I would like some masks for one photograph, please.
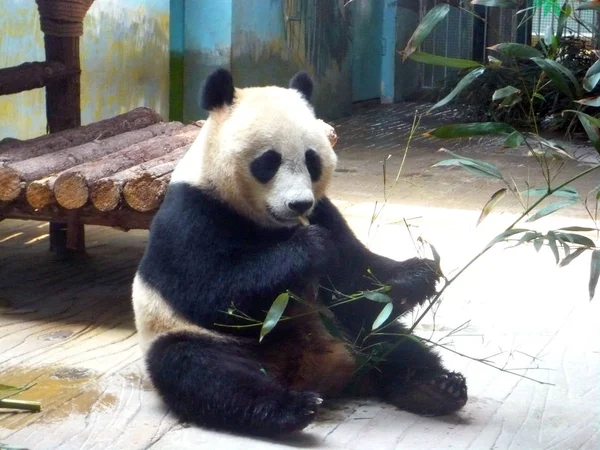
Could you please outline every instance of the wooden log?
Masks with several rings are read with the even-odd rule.
[[[127,132],[144,128],[157,123],[162,122],[162,118],[154,111],[145,107],[140,107],[123,114],[74,129],[70,129],[45,135],[29,140],[4,139],[0,144],[0,162],[15,162],[33,158],[71,147],[78,146],[93,141],[106,139]]]
[[[155,124],[140,130],[135,130],[103,140],[90,142],[74,147],[22,161],[0,165],[0,201],[9,202],[15,200],[22,193],[25,183],[57,173],[79,164],[97,159],[120,150],[126,147],[158,135],[171,133],[184,126],[178,122]]]
[[[112,176],[103,178],[91,183],[90,188],[90,198],[94,206],[101,211],[111,211],[117,208],[121,202],[124,187],[128,181],[137,179],[142,175],[146,173],[159,174],[163,175],[172,172],[179,161],[191,146],[190,144],[176,149],[162,157],[151,160],[116,173]]]
[[[0,95],[7,95],[43,87],[51,83],[65,78],[74,74],[77,69],[68,69],[63,63],[56,61],[50,61],[46,62],[27,62],[17,66],[0,69]]]
[[[123,189],[126,182],[136,178],[148,171],[164,165],[161,170],[172,171],[175,166],[191,146],[191,144],[176,149],[166,155],[148,161],[116,173],[108,177],[102,178],[90,184],[90,198],[93,205],[100,211],[111,211],[117,208],[121,202]],[[201,120],[194,123],[199,127],[202,127],[206,121]]]
[[[130,146],[108,156],[79,166],[74,167],[59,174],[54,183],[54,194],[59,205],[69,209],[75,209],[83,207],[88,201],[90,192],[89,185],[97,180],[104,178],[125,169],[164,155],[178,148],[193,143],[199,132],[199,127],[195,125],[189,125],[181,129],[175,136],[161,136]]]
[[[56,176],[50,176],[39,180],[35,180],[30,183],[27,186],[25,193],[27,201],[33,208],[38,209],[57,203],[54,196],[53,189],[54,183]]]
[[[139,176],[137,178],[126,183],[123,189],[123,196],[127,204],[133,209],[142,212],[148,212],[156,210],[160,205],[166,193],[171,174],[175,167],[169,163],[157,167],[158,171],[150,171]],[[165,172],[162,176],[158,176],[161,172]]]
[[[119,204],[122,190],[122,185],[127,178],[122,178],[121,187],[117,187],[115,182],[109,178],[99,180],[90,184],[89,180],[87,180],[90,188],[90,196],[95,206],[101,211],[110,211],[116,208]],[[53,191],[55,182],[59,174],[33,181],[26,187],[26,196],[27,200],[32,207],[39,209],[56,203],[56,199]],[[170,159],[178,156],[177,151],[180,149],[174,149],[173,155],[169,154],[158,159],[153,163],[156,165]],[[140,165],[151,167],[152,161]],[[126,175],[127,171],[122,171]]]

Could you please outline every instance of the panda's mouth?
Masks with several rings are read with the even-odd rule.
[[[300,225],[299,216],[295,215],[290,217],[283,217],[279,215],[274,211],[270,208],[267,208],[267,210],[272,219],[279,225],[284,225],[282,226],[290,227]]]

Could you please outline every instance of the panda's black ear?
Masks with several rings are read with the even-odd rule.
[[[289,83],[289,87],[298,91],[302,94],[307,101],[310,101],[312,95],[313,87],[313,82],[309,75],[305,72],[299,72],[293,76]]]
[[[201,93],[201,107],[206,110],[211,111],[226,105],[231,105],[234,97],[234,90],[233,79],[231,73],[225,69],[220,68],[211,73],[204,82]]]

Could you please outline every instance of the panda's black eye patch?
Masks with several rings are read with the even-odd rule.
[[[250,166],[250,170],[253,176],[260,182],[264,184],[270,181],[276,174],[281,164],[282,160],[281,154],[274,150],[269,150],[253,160]]]
[[[319,156],[315,150],[310,149],[305,152],[305,162],[310,175],[313,182],[315,182],[319,180],[321,176],[322,170],[322,165],[321,160]]]

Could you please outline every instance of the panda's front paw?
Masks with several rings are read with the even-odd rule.
[[[308,252],[311,271],[318,273],[324,271],[337,261],[338,255],[338,251],[330,231],[323,227],[316,225],[311,225],[299,228],[294,237],[299,240]]]
[[[395,304],[403,312],[408,311],[417,305],[432,297],[436,294],[436,285],[442,274],[440,269],[436,262],[428,259],[413,258],[406,261],[397,263],[392,269],[391,272],[383,282],[391,287],[390,295],[393,299]]]

